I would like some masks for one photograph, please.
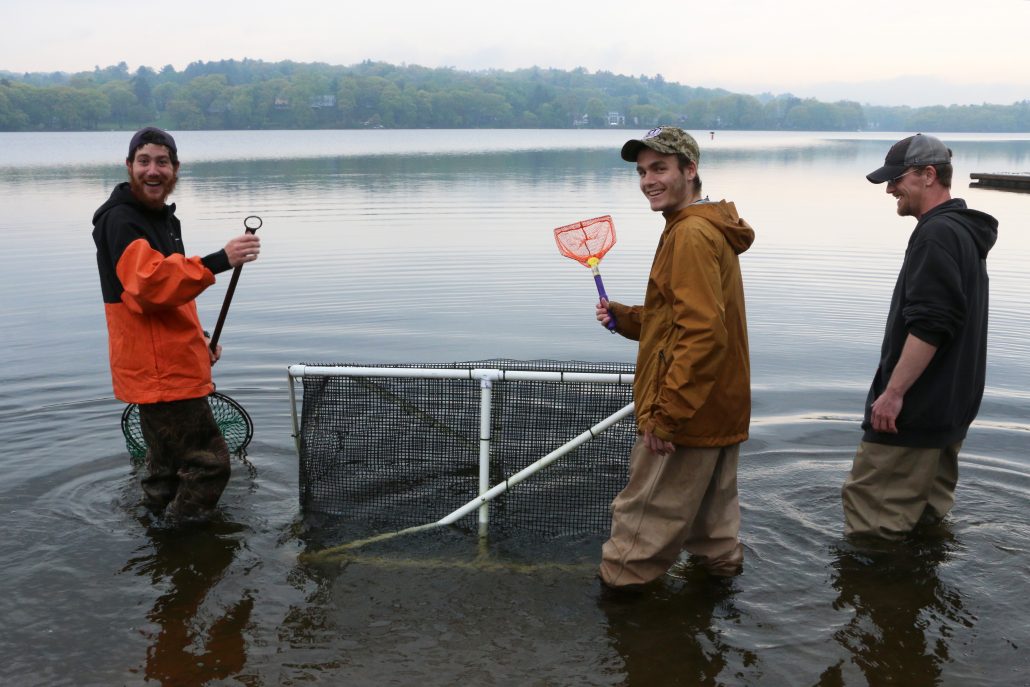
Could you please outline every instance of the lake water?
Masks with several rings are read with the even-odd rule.
[[[741,261],[747,291],[754,392],[752,439],[743,447],[740,475],[746,572],[725,586],[671,579],[633,604],[601,599],[594,573],[601,541],[478,544],[474,535],[448,530],[324,565],[300,557],[320,537],[300,511],[285,369],[296,362],[429,363],[496,358],[632,362],[634,343],[607,334],[593,320],[594,287],[587,271],[556,253],[553,227],[611,213],[620,239],[601,265],[612,299],[639,303],[662,221],[649,211],[617,149],[634,131],[324,131],[315,132],[184,132],[177,135],[183,167],[175,196],[189,254],[206,254],[240,231],[245,215],[262,216],[263,257],[245,269],[228,319],[215,381],[253,415],[252,471],[237,462],[215,523],[180,533],[152,526],[138,506],[139,487],[119,430],[120,403],[112,399],[90,217],[121,179],[128,133],[0,134],[0,283],[3,287],[0,405],[0,518],[0,683],[12,685],[455,685],[1030,685],[1030,512],[1030,369],[1025,295],[1030,289],[1030,195],[966,188],[970,172],[1030,171],[1030,136],[941,135],[955,151],[955,195],[1000,219],[999,240],[988,261],[992,287],[988,378],[983,407],[964,447],[956,506],[943,531],[876,555],[858,555],[843,542],[839,491],[858,441],[861,409],[876,361],[890,294],[914,220],[895,216],[893,199],[863,178],[902,134],[699,133],[705,192],[734,201],[758,237]],[[198,301],[203,321],[214,322],[228,280],[223,278]]]

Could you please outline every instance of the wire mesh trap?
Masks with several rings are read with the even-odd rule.
[[[303,381],[303,409],[298,421],[294,397],[294,418],[300,468],[300,499],[303,511],[366,523],[371,530],[429,522],[462,507],[486,492],[490,485],[502,485],[603,418],[619,414],[611,425],[489,501],[489,529],[555,536],[602,533],[610,528],[609,504],[627,480],[629,451],[637,435],[631,411],[633,364],[510,360],[497,359],[441,365],[298,365],[290,367],[291,395],[295,380]],[[454,524],[472,527],[475,509]],[[480,532],[487,518],[480,509]]]

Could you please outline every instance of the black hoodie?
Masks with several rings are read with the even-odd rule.
[[[979,409],[985,384],[989,282],[985,258],[997,239],[998,221],[986,213],[968,209],[964,200],[955,198],[936,206],[920,218],[908,242],[903,265],[893,293],[878,367],[867,398],[863,425],[865,441],[884,444],[939,449],[962,440]],[[871,405],[885,390],[909,333],[938,348],[932,360],[905,395],[902,409],[897,419],[898,434],[875,432],[870,421]]]

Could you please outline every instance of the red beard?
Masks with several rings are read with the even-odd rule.
[[[135,198],[143,204],[152,209],[161,209],[164,205],[166,200],[174,190],[177,183],[177,174],[173,174],[171,178],[163,183],[161,187],[161,192],[159,197],[155,196],[153,187],[149,187],[131,174],[129,176],[130,188]]]

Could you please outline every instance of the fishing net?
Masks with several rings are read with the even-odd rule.
[[[246,454],[246,448],[253,436],[253,422],[241,405],[231,398],[218,392],[213,392],[208,397],[214,417],[231,453],[242,459]],[[137,404],[129,404],[123,412],[121,423],[127,449],[132,459],[136,461],[142,460],[146,456],[147,445],[143,435],[139,417],[139,408]]]
[[[592,267],[614,246],[616,239],[613,221],[610,215],[607,215],[563,226],[554,230],[554,234],[557,245],[562,255],[578,261],[585,266]]]
[[[478,495],[480,432],[480,380],[334,376],[304,376],[300,432],[300,501],[305,513],[356,520],[375,528],[401,526],[436,521]],[[490,528],[555,536],[604,533],[610,528],[609,504],[628,479],[628,454],[637,434],[632,415],[504,493],[491,503]],[[581,432],[632,402],[631,385],[612,383],[503,380],[492,382],[490,485],[497,484],[558,447]],[[489,360],[441,365],[386,365],[361,367],[526,370],[536,371],[633,374],[632,364],[540,361]],[[474,514],[458,522],[470,528],[476,525]]]
[[[610,215],[607,215],[559,227],[554,230],[555,240],[561,254],[577,261],[591,269],[598,295],[602,302],[608,302],[608,298],[599,269],[600,259],[614,246],[616,239],[613,221]],[[615,317],[609,311],[606,326],[613,334],[617,326]]]

